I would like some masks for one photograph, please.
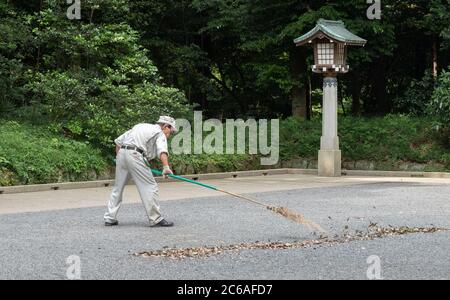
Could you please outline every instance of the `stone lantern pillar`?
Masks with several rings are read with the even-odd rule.
[[[322,118],[322,133],[318,160],[319,164],[318,166],[319,176],[325,176],[332,177],[341,175],[341,152],[339,147],[338,126],[337,111],[338,113],[338,104],[337,97],[338,83],[337,76],[328,76],[324,77],[323,86],[323,95]]]
[[[320,148],[318,158],[318,176],[334,177],[341,176],[341,152],[339,147],[338,124],[338,84],[337,75],[340,73],[346,73],[350,70],[347,64],[347,46],[364,46],[366,41],[347,30],[342,21],[331,21],[320,19],[317,23],[316,27],[304,35],[294,40],[294,43],[298,46],[302,46],[308,44],[312,45],[314,49],[314,59],[315,63],[312,67],[312,71],[316,73],[324,74],[323,89],[322,120],[322,132]]]

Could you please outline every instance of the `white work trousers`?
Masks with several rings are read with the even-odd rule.
[[[131,176],[136,185],[150,222],[150,226],[157,224],[163,219],[160,212],[160,208],[158,204],[158,187],[152,173],[145,163],[141,154],[134,150],[120,149],[116,158],[116,172],[115,185],[112,191],[108,205],[108,210],[104,216],[105,222],[109,222],[109,223],[117,221],[117,215],[122,203],[122,197],[124,188]]]

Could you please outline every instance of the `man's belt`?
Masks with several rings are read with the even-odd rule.
[[[136,151],[142,154],[145,152],[141,149],[137,147],[133,146],[128,146],[124,145],[120,147],[122,148],[120,149],[124,149]]]

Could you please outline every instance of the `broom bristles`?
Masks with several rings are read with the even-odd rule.
[[[326,231],[319,225],[307,219],[302,215],[296,213],[284,207],[279,207],[267,206],[267,209],[285,217],[295,222],[306,226],[311,229],[314,229],[321,232],[325,233]]]

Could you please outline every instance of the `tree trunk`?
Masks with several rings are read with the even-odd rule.
[[[292,112],[292,116],[307,119],[307,115],[306,94],[306,89],[303,87],[294,87],[292,90],[291,94]]]
[[[391,104],[387,96],[387,92],[386,91],[387,87],[386,76],[386,64],[385,60],[382,56],[378,62],[374,71],[373,74],[375,78],[373,79],[374,83],[374,93],[376,108],[375,114],[385,114],[391,112]]]
[[[352,75],[351,91],[352,95],[352,115],[356,115],[354,116],[360,115],[361,111],[361,102],[360,104],[361,98],[361,86],[359,78],[359,76],[354,73]]]
[[[291,106],[292,116],[299,117],[304,119],[308,119],[308,87],[307,72],[306,53],[306,49],[303,48],[293,47],[291,51],[290,56],[291,67],[292,77],[296,82],[294,86],[291,91]]]
[[[311,120],[312,114],[312,95],[311,91],[312,91],[311,81],[311,77],[308,73],[307,80],[307,89],[306,93],[307,97],[307,120]]]
[[[432,55],[432,74],[435,82],[438,76],[438,38],[437,36],[433,36]]]

